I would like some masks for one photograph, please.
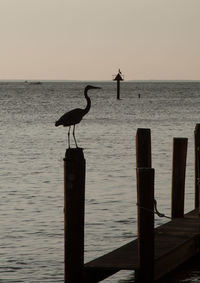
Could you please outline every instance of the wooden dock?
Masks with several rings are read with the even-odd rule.
[[[154,280],[158,280],[188,260],[193,256],[200,252],[200,221],[198,213],[198,209],[186,214],[184,218],[177,218],[155,229],[155,271]],[[113,274],[121,270],[134,270],[136,271],[140,268],[138,254],[138,240],[135,240],[107,254],[89,262],[84,267],[85,271],[84,278],[84,282],[98,282]]]
[[[95,283],[99,282],[121,270],[131,270],[135,271],[135,282],[140,283],[150,283],[157,282],[194,256],[200,254],[200,124],[197,124],[194,132],[195,142],[195,158],[194,162],[195,166],[194,195],[194,210],[184,215],[185,177],[187,149],[187,138],[173,138],[173,145],[172,176],[171,200],[172,198],[171,211],[171,216],[168,223],[162,225],[154,230],[154,213],[161,217],[165,216],[157,211],[156,204],[154,197],[154,179],[155,171],[151,166],[151,134],[150,129],[138,129],[136,137],[136,166],[137,188],[138,222],[138,238],[123,246],[85,264],[84,263],[84,215],[85,181],[85,161],[82,149],[67,149],[64,161],[64,201],[65,207],[64,211],[65,217],[65,283]]]

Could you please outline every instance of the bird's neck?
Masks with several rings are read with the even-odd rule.
[[[84,94],[87,101],[87,104],[85,109],[84,110],[84,115],[87,114],[90,109],[91,105],[91,101],[87,94],[87,91],[85,91]]]

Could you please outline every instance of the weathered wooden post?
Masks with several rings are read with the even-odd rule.
[[[115,76],[114,81],[117,81],[117,99],[120,99],[120,81],[123,81],[124,80],[121,72],[119,68],[119,71],[117,75]]]
[[[137,194],[138,216],[138,248],[139,262],[140,268],[135,273],[136,282],[141,283],[147,283],[153,282],[154,276],[154,169],[151,169],[152,164],[151,145],[151,133],[150,129],[138,128],[136,136],[136,153],[137,187]]]
[[[173,141],[173,151],[172,172],[172,201],[171,214],[172,218],[179,218],[184,217],[184,207],[185,185],[185,179],[186,165],[187,147],[188,139],[186,138],[174,138]]]
[[[196,124],[195,130],[194,133],[194,143],[195,161],[195,209],[200,209],[200,124]]]
[[[64,160],[64,260],[65,264],[64,271],[64,283],[73,283],[82,282],[82,277],[84,261],[84,215],[85,193],[85,161],[82,148],[68,148],[66,152]]]
[[[138,244],[139,268],[135,274],[136,278],[136,282],[141,283],[152,283],[154,280],[154,168],[137,168],[137,193],[138,215]]]
[[[152,164],[151,147],[151,129],[139,128],[137,129],[136,140],[136,168],[145,167],[151,168]]]

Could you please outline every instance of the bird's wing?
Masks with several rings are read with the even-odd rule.
[[[82,118],[82,112],[83,110],[79,108],[77,108],[72,110],[68,112],[67,111],[64,115],[63,114],[60,118],[56,123],[57,125],[70,126],[76,124],[80,122]]]

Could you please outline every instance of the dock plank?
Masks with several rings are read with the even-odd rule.
[[[200,218],[196,216],[195,212],[191,212],[190,214],[187,214],[185,218],[177,218],[155,229],[155,279],[158,279],[172,270],[196,254],[200,251],[199,239],[200,235]],[[137,239],[111,252],[85,264],[85,270],[86,278],[90,273],[94,273],[98,276],[98,272],[102,277],[105,272],[113,274],[121,270],[137,270],[139,267],[138,262]],[[90,282],[100,282],[94,280]]]

